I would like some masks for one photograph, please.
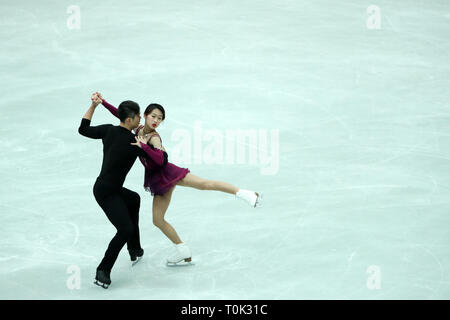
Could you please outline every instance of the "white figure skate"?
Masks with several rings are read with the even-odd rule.
[[[180,244],[175,245],[175,253],[171,255],[167,258],[167,266],[179,266],[188,265],[192,264],[192,255],[190,250],[188,246],[184,243],[180,243]]]
[[[236,197],[241,199],[247,202],[250,206],[255,207],[261,207],[262,203],[262,194],[260,194],[256,192],[248,190],[241,189],[236,193]]]

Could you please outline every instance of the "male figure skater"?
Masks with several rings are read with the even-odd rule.
[[[139,194],[123,187],[125,178],[138,156],[143,156],[150,160],[153,156],[160,157],[159,153],[149,147],[141,138],[135,137],[131,131],[139,125],[140,119],[140,109],[138,103],[131,101],[125,101],[120,104],[118,110],[120,125],[116,126],[109,124],[94,126],[90,125],[94,111],[101,100],[93,96],[91,106],[83,117],[78,131],[81,135],[95,139],[102,139],[103,145],[103,161],[101,171],[94,185],[93,192],[96,200],[105,213],[107,217],[117,230],[117,232],[110,242],[103,259],[97,269],[94,283],[106,289],[111,285],[110,272],[121,250],[126,243],[132,261],[137,261],[144,255],[140,243],[138,222],[139,216],[140,198]]]

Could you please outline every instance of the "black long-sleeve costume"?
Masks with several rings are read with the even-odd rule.
[[[141,148],[130,144],[136,141],[133,133],[125,128],[120,126],[106,125],[90,126],[90,120],[83,118],[78,131],[81,135],[95,139],[102,139],[103,145],[103,159],[101,171],[94,185],[93,192],[96,200],[111,222],[116,227],[117,232],[109,244],[104,257],[97,270],[102,270],[110,272],[123,246],[127,243],[128,250],[142,250],[140,243],[139,230],[138,224],[139,218],[140,197],[138,193],[134,192],[123,187],[123,184],[127,175],[138,156],[142,156],[152,161],[163,164],[167,162],[167,153],[165,156],[161,150],[152,149],[146,145]]]

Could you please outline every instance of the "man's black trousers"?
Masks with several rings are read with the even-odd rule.
[[[115,227],[117,232],[110,242],[106,251],[103,259],[97,269],[110,272],[121,250],[126,243],[128,250],[141,250],[138,222],[139,224],[139,218],[140,198],[139,194],[123,187],[119,188],[97,179],[93,189],[94,195],[97,202],[103,210],[110,221]]]

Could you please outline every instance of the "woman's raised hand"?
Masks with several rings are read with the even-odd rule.
[[[102,94],[98,92],[94,93],[96,94],[98,98],[102,101],[103,99],[102,95],[100,95]]]
[[[102,102],[101,98],[98,97],[97,93],[93,93],[91,96],[92,103],[96,106]]]

